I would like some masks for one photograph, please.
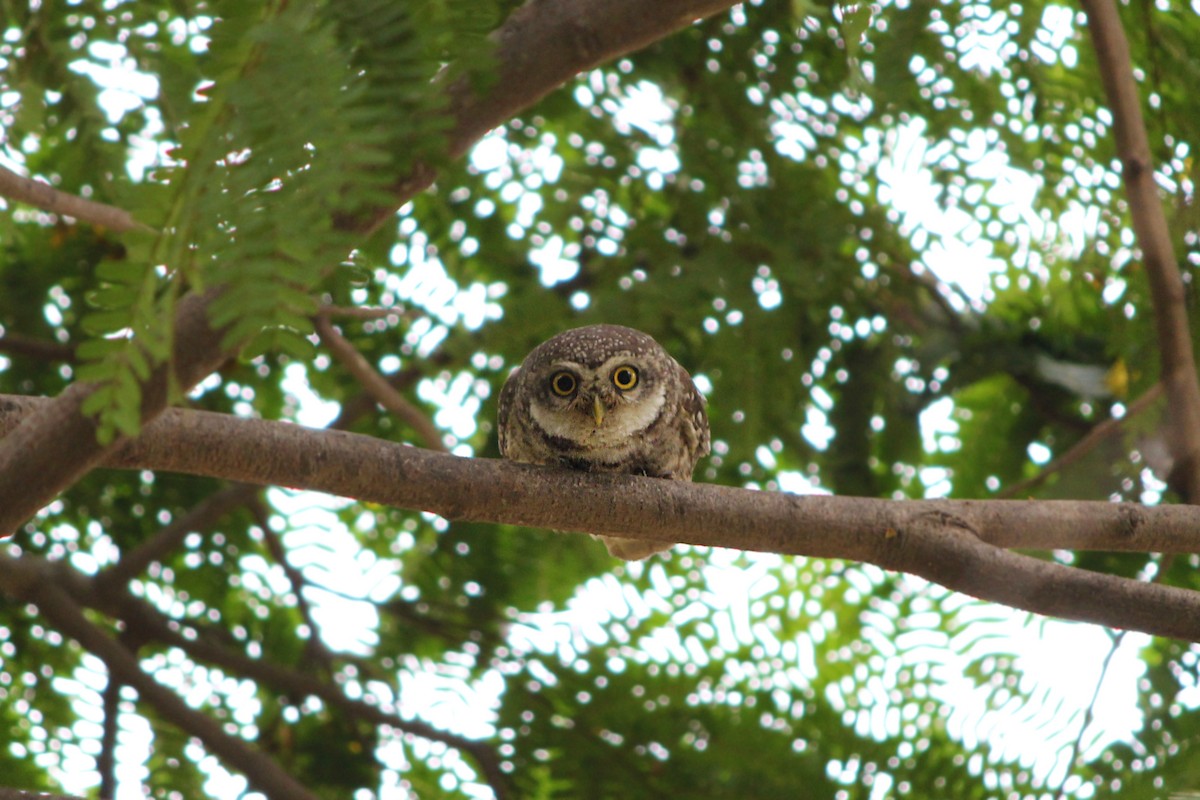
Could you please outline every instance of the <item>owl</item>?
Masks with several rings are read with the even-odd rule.
[[[623,473],[690,481],[696,462],[710,452],[710,432],[703,398],[690,376],[649,334],[618,325],[595,325],[569,330],[551,338],[532,350],[519,368],[510,375],[500,392],[498,416],[499,447],[503,456],[517,462],[559,466],[578,470]],[[610,536],[599,536],[613,556],[626,560],[640,560],[672,546]]]

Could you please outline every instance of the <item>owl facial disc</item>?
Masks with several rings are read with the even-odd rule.
[[[530,404],[530,414],[542,429],[553,436],[573,443],[579,447],[592,451],[619,447],[651,425],[658,416],[663,406],[665,387],[651,379],[639,380],[637,370],[629,364],[637,359],[636,355],[628,352],[616,352],[596,367],[562,359],[551,364],[553,375],[545,390],[534,397]],[[559,379],[562,375],[585,376],[565,383]],[[568,393],[561,390],[568,385],[572,388]]]

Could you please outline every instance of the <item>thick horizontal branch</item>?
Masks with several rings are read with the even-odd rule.
[[[856,560],[917,575],[966,594],[1038,613],[1200,641],[1200,594],[1076,569],[1009,552],[1003,548],[1105,550],[1186,553],[1200,552],[1200,508],[1077,501],[891,501],[865,498],[801,496],[622,475],[593,474],[445,455],[353,434],[197,411],[170,410],[102,462],[107,467],[162,470],[313,490],[439,514],[449,519],[504,523],[787,554]],[[47,401],[0,394],[0,434]]]

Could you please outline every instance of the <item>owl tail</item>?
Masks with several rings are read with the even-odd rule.
[[[603,542],[612,556],[627,561],[635,561],[644,559],[652,555],[670,550],[673,545],[669,544],[601,535],[595,537]]]

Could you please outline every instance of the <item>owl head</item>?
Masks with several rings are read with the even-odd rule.
[[[663,411],[668,380],[674,378],[678,365],[653,338],[637,330],[617,325],[595,325],[567,331],[548,340],[530,352],[514,379],[519,382],[519,393],[528,399],[530,416],[546,434],[589,449],[615,446],[649,428]]]

